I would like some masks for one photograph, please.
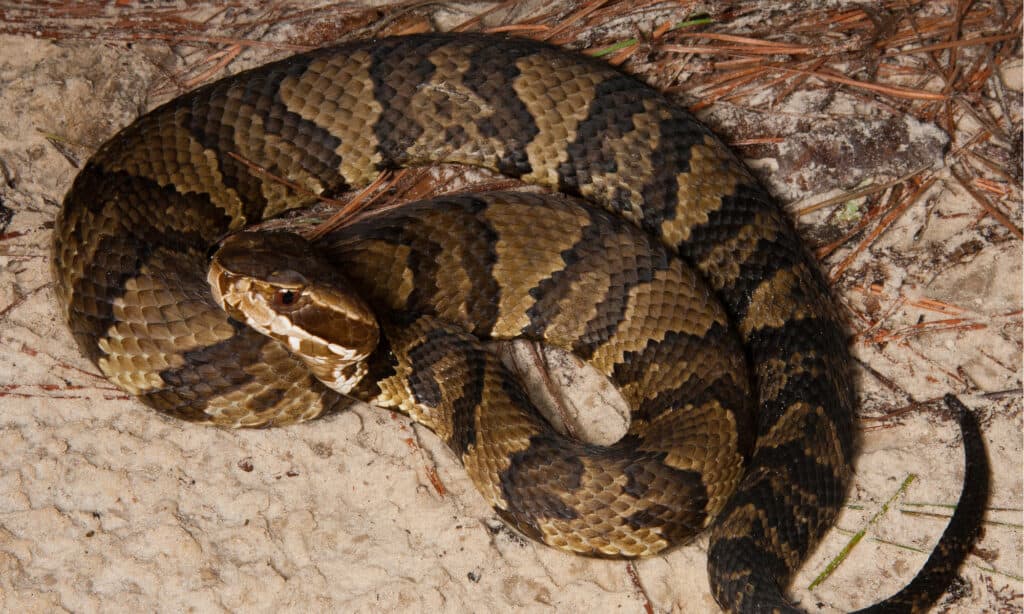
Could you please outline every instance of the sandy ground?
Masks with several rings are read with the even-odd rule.
[[[366,406],[310,425],[263,431],[226,431],[185,424],[161,417],[107,384],[79,352],[59,315],[49,276],[52,219],[81,162],[121,126],[184,88],[168,77],[190,60],[166,42],[63,41],[27,36],[0,36],[0,611],[506,611],[714,612],[705,572],[706,538],[664,556],[631,564],[575,558],[526,541],[506,530],[482,501],[452,455],[433,435],[399,416]],[[795,581],[794,594],[807,607],[833,611],[865,606],[895,591],[913,576],[934,544],[960,488],[962,457],[957,431],[938,404],[912,405],[954,391],[980,415],[995,472],[985,533],[952,592],[940,604],[940,612],[1020,611],[1022,604],[1021,242],[992,220],[940,169],[937,183],[866,250],[855,258],[836,284],[840,296],[862,334],[852,348],[858,358],[863,434],[848,509]],[[949,138],[934,125],[858,116],[856,100],[797,93],[780,105],[715,106],[707,118],[729,141],[740,139],[754,114],[776,134],[794,135],[777,147],[743,152],[784,202],[801,204],[810,193],[827,197],[940,160]],[[917,477],[830,578],[809,592],[807,585],[913,473]],[[819,244],[829,241],[833,219],[823,214],[799,219],[803,233]],[[233,71],[287,54],[278,48],[251,48],[228,67]],[[921,334],[874,336],[952,317],[969,325],[929,328]],[[1020,98],[1020,59],[1005,75],[1010,94]],[[830,271],[848,256],[855,240],[823,262]],[[953,314],[935,313],[930,300],[957,307]],[[267,33],[268,40],[289,40],[286,29]],[[855,217],[858,202],[844,205]]]

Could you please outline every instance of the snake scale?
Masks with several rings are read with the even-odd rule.
[[[783,212],[712,132],[657,91],[607,65],[538,42],[493,36],[428,34],[357,42],[305,53],[203,86],[146,114],[101,147],[78,175],[56,221],[53,262],[57,294],[80,348],[111,381],[161,412],[183,419],[232,426],[281,425],[338,411],[357,398],[406,412],[444,438],[499,516],[527,535],[564,550],[593,556],[630,557],[654,554],[711,527],[708,566],[714,597],[723,609],[738,612],[800,612],[783,594],[793,574],[835,519],[848,490],[855,447],[853,391],[846,340],[826,283]],[[609,378],[632,408],[629,431],[607,448],[563,438],[538,416],[519,383],[483,344],[486,340],[525,338],[568,349]],[[382,170],[437,163],[480,166],[567,196],[487,193],[406,205],[356,222],[311,244],[294,235],[240,232],[249,225],[372,181]],[[909,586],[871,611],[925,610],[941,596],[973,542],[988,485],[984,451],[971,413],[957,405],[968,459],[962,501],[932,556]]]

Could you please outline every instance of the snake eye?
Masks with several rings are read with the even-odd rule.
[[[279,289],[274,296],[274,302],[275,306],[287,308],[295,306],[295,304],[299,296],[299,292],[292,289]]]

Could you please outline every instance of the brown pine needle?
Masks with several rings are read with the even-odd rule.
[[[284,185],[301,194],[311,197],[311,200],[317,200],[340,207],[344,207],[345,203],[337,200],[321,196],[302,186],[270,172],[265,168],[234,152],[227,152],[228,156],[238,161],[258,174],[265,176],[280,184]]]
[[[783,137],[757,137],[759,138],[738,139],[729,142],[729,146],[734,147],[761,145],[767,144],[771,145],[784,143],[787,140]]]
[[[888,56],[903,55],[922,52],[927,52],[946,49],[985,44],[1020,38],[1020,33],[1012,33],[1008,34],[979,37],[926,45],[909,49],[891,51],[886,54]]]
[[[183,84],[184,87],[190,89],[204,82],[222,70],[236,58],[239,56],[243,49],[241,45],[233,44],[221,53],[220,59],[209,68],[198,75],[187,80]]]
[[[916,299],[905,299],[903,303],[922,309],[939,313],[946,315],[955,316],[962,314],[965,310],[958,306],[934,299],[926,298],[920,298]],[[869,286],[852,286],[852,289],[862,293],[880,297],[884,297],[884,287],[879,284],[872,284]]]
[[[386,193],[387,189],[378,189],[386,183],[394,184],[400,174],[393,177],[393,172],[385,171],[380,173],[374,181],[363,189],[348,203],[328,219],[311,230],[308,234],[307,238],[312,241],[320,238],[332,231],[342,227],[351,220],[354,215],[368,208]]]
[[[902,340],[907,338],[935,332],[968,331],[986,329],[987,325],[958,318],[952,318],[943,320],[924,322],[893,331],[882,329],[869,337],[862,339],[866,343],[883,343],[891,341]]]
[[[298,45],[268,41],[207,35],[192,35],[181,33],[167,34],[156,32],[136,32],[121,40],[164,40],[173,44],[187,42],[223,44],[247,47],[261,47],[298,52],[313,50],[314,47],[306,45]],[[104,40],[120,40],[116,36]]]
[[[872,91],[897,98],[903,98],[915,100],[944,101],[949,97],[943,94],[916,89],[885,85],[854,80],[828,71],[811,71],[772,65],[771,69],[806,75],[821,79]]]
[[[563,19],[559,24],[545,33],[540,40],[550,40],[557,44],[558,42],[551,39],[564,32],[579,21],[583,19],[603,6],[607,4],[608,0],[596,0],[589,3],[579,10]]]
[[[930,167],[922,167],[899,178],[883,183],[870,185],[852,192],[845,193],[835,197],[827,199],[821,202],[806,206],[796,210],[795,215],[799,217],[832,205],[846,202],[881,192],[891,187],[909,180],[927,170]]]
[[[636,568],[635,563],[627,560],[626,565],[627,572],[630,579],[637,591],[642,601],[645,614],[654,614],[654,609],[649,597],[649,596],[644,588]]]
[[[922,195],[934,184],[936,178],[932,177],[925,180],[921,186],[912,194],[908,196],[900,203],[891,209],[887,215],[875,227],[830,274],[831,281],[836,281],[846,270],[859,255],[865,249],[876,240]]]
[[[791,55],[806,54],[812,51],[808,48],[784,48],[769,46],[719,45],[688,45],[666,44],[659,47],[662,51],[678,53],[724,53],[729,52],[741,55]]]
[[[1005,184],[981,177],[976,177],[973,181],[974,185],[980,189],[1000,197],[1006,196],[1010,194],[1010,188]]]
[[[486,28],[482,31],[489,33],[507,33],[514,32],[518,33],[531,32],[544,32],[550,30],[549,26],[541,24],[508,24]]]
[[[750,38],[742,36],[719,33],[702,32],[700,33],[691,33],[685,32],[678,35],[683,38],[695,38],[711,40],[717,40],[739,44],[732,48],[743,48],[743,46],[750,46],[758,48],[772,48],[777,49],[775,53],[784,54],[803,54],[812,52],[814,48],[801,45],[795,45],[767,40]]]
[[[1024,239],[1024,232],[1010,221],[1006,216],[987,200],[985,196],[971,186],[971,182],[967,181],[956,172],[951,172],[954,178],[972,197],[984,210],[1019,239]]]

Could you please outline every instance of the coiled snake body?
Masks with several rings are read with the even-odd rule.
[[[110,380],[162,412],[189,420],[235,426],[257,426],[306,420],[344,407],[350,395],[407,412],[447,441],[497,513],[525,534],[562,549],[597,556],[631,557],[656,553],[712,526],[708,568],[717,602],[732,611],[790,611],[782,589],[838,513],[851,477],[854,402],[846,344],[827,286],[785,216],[739,162],[706,128],[657,92],[604,64],[533,42],[465,34],[397,37],[318,50],[224,79],[181,97],[143,116],[100,149],[76,179],[55,225],[54,264],[57,292],[79,345]],[[211,265],[208,253],[224,236],[315,199],[369,183],[381,170],[439,162],[472,164],[589,201],[608,213],[560,198],[497,193],[410,205],[342,229],[311,246],[293,236],[238,234],[226,240]],[[612,447],[593,446],[564,439],[538,417],[516,381],[481,344],[481,339],[530,338],[571,350],[609,377],[633,408],[629,433]],[[955,518],[918,580],[881,608],[924,608],[940,596],[971,542],[976,525]],[[331,279],[322,293],[300,268],[303,261]]]

